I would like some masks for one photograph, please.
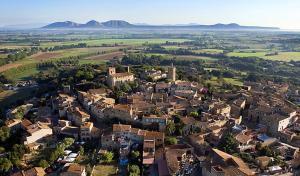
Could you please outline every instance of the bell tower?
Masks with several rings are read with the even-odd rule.
[[[174,67],[173,63],[170,68],[169,66],[168,69],[168,73],[167,78],[172,81],[176,81],[176,67]]]
[[[108,70],[108,75],[110,76],[115,74],[116,72],[116,71],[115,67],[109,67]]]

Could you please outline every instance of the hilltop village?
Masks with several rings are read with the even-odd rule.
[[[1,132],[6,132],[16,140],[15,159],[21,167],[9,170],[9,174],[15,176],[31,176],[54,175],[72,176],[99,175],[137,175],[180,176],[187,175],[220,176],[287,175],[293,175],[300,167],[300,111],[298,107],[286,99],[289,88],[289,84],[277,84],[273,82],[245,82],[242,86],[223,93],[214,93],[207,87],[197,82],[184,81],[178,79],[176,66],[171,65],[162,69],[145,69],[138,76],[131,72],[131,68],[123,65],[125,72],[117,72],[116,67],[108,67],[105,79],[106,87],[81,91],[76,91],[69,85],[65,85],[53,95],[46,95],[42,99],[34,97],[23,104],[6,112],[6,120]],[[1,152],[1,157],[11,158],[12,153]],[[15,164],[3,159],[2,163],[9,164]],[[118,96],[113,96],[116,91]],[[118,90],[124,90],[118,94]]]

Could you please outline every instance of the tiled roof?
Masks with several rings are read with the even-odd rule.
[[[127,132],[131,132],[131,125],[116,124],[113,124],[113,132],[122,132],[126,131]]]
[[[237,169],[246,175],[250,175],[248,176],[254,175],[252,171],[251,171],[246,163],[241,159],[237,157],[231,155],[220,150],[216,149],[212,149],[215,154],[216,154],[224,160],[224,161],[229,163],[232,162],[235,164]]]
[[[84,170],[84,166],[77,164],[70,164],[70,165],[67,169],[66,171],[68,172],[81,174]]]

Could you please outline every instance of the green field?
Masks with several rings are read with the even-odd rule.
[[[6,58],[7,56],[7,54],[0,54],[0,60],[2,58]]]
[[[223,50],[217,49],[203,49],[199,50],[193,50],[193,52],[198,53],[205,53],[214,54],[218,54],[223,53]]]
[[[118,174],[116,174],[117,170],[117,167],[113,165],[98,165],[96,166],[95,166],[92,174],[90,175],[95,176],[113,176]]]
[[[133,45],[152,44],[162,44],[167,42],[165,41],[174,42],[181,42],[188,41],[188,39],[173,39],[165,38],[158,39],[153,38],[149,39],[104,39],[86,40],[71,41],[61,42],[49,42],[41,43],[40,47],[47,47],[63,45],[68,45],[81,43],[85,43],[90,46],[100,46],[104,44],[110,44],[129,45]]]
[[[125,47],[92,47],[90,48],[80,48],[70,49],[60,50],[52,52],[42,52],[31,56],[21,60],[15,62],[9,67],[6,65],[0,66],[0,72],[2,72],[10,78],[13,78],[13,80],[22,80],[29,77],[31,75],[38,72],[35,67],[23,69],[21,73],[19,68],[23,66],[27,66],[31,64],[34,64],[50,60],[56,60],[61,58],[65,58],[73,56],[78,56],[90,54],[95,54],[105,52],[107,52],[120,51],[118,50]],[[79,62],[82,64],[88,64],[86,63],[97,64],[102,63],[105,61],[99,60],[84,60]]]
[[[181,45],[166,45],[162,47],[168,50],[184,49],[188,49],[189,46]]]
[[[242,83],[239,79],[235,78],[222,78],[224,79],[222,80],[217,78],[218,77],[213,77],[209,80],[206,80],[205,83],[207,84],[211,84],[213,86],[221,86],[222,82],[223,81],[226,83],[234,85],[243,85],[243,81]]]
[[[293,60],[296,61],[300,61],[300,52],[279,52],[278,55],[266,56],[267,52],[233,52],[226,54],[229,56],[246,57],[259,57],[265,59],[271,60],[284,61],[289,61]]]
[[[118,51],[118,50],[126,47],[92,47],[90,48],[79,48],[69,49],[54,51],[55,52],[40,53],[32,56],[27,59],[32,60],[42,60],[54,58],[62,58],[66,57],[77,56],[81,55],[97,53],[108,52]]]
[[[197,56],[181,55],[172,55],[168,54],[152,53],[148,53],[145,55],[150,56],[154,55],[157,56],[161,56],[166,59],[169,59],[176,58],[176,60],[197,60],[212,61],[216,59],[214,58],[201,56]]]
[[[35,65],[36,64],[29,64],[15,68],[10,69],[2,73],[7,77],[7,78],[16,81],[25,80],[29,80],[31,77],[33,75],[39,72],[39,71]]]
[[[174,57],[179,60],[198,60],[211,61],[215,60],[215,58],[200,56],[192,56],[178,55],[174,56],[176,55],[171,55],[171,57]]]
[[[80,61],[79,59],[79,64],[102,64],[108,61],[103,60],[99,60],[85,59],[81,59]]]

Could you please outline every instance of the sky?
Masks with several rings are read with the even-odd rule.
[[[109,20],[125,20],[131,23],[164,24],[185,24],[192,23],[205,24],[228,23],[237,23],[243,25],[253,25],[260,26],[279,27],[283,29],[300,29],[300,0],[1,0],[0,11],[0,26],[20,24],[49,23],[68,20],[76,22],[83,23],[93,19],[101,22]]]

